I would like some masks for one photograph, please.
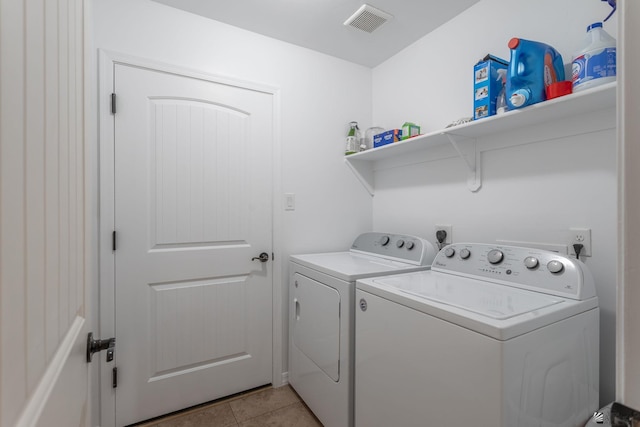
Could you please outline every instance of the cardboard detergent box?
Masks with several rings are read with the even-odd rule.
[[[393,129],[373,136],[373,140],[374,148],[375,148],[399,141],[402,139],[402,129]]]
[[[474,66],[474,120],[491,116],[496,114],[496,101],[499,93],[503,86],[502,79],[498,71],[502,69],[506,70],[508,67],[508,61],[491,55],[487,55]]]

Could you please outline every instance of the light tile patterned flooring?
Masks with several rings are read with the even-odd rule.
[[[224,427],[322,427],[322,425],[296,394],[290,386],[286,386],[275,389],[270,386],[205,405],[199,406],[189,410],[145,423],[136,425],[136,427],[203,427],[207,426]]]

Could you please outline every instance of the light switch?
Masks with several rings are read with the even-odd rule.
[[[285,206],[285,210],[290,211],[294,211],[295,209],[295,194],[293,193],[285,193],[285,198],[284,202]]]

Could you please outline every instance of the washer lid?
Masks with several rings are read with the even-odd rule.
[[[526,313],[563,302],[562,298],[522,290],[471,279],[459,278],[452,278],[433,274],[429,276],[419,275],[395,276],[384,279],[375,280],[375,282],[398,289],[403,292],[423,298],[476,313],[490,318],[502,320],[511,318]]]
[[[345,281],[350,282],[363,278],[372,277],[388,274],[394,274],[422,270],[429,268],[426,266],[419,266],[391,260],[376,256],[368,255],[355,252],[335,252],[329,253],[294,255],[291,256],[291,261]]]
[[[469,278],[433,271],[423,271],[407,274],[397,275],[359,280],[356,285],[357,288],[397,303],[499,340],[507,340],[591,309],[597,308],[597,298],[578,301]]]

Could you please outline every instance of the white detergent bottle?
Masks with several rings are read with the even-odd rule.
[[[573,92],[576,92],[616,80],[616,40],[603,29],[600,21],[587,26],[587,36],[584,42],[582,49],[575,54],[572,64],[572,70]]]

